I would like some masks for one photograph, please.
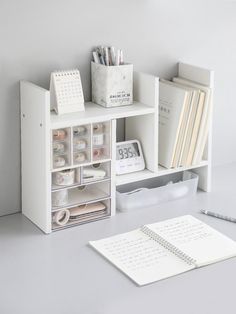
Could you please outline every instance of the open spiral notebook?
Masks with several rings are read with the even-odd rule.
[[[185,272],[190,270],[236,256],[236,242],[227,237],[191,215],[183,216],[144,226],[135,230],[97,241],[90,241],[89,244],[122,271],[136,283],[139,285],[144,285]]]

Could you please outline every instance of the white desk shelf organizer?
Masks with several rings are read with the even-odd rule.
[[[209,192],[211,188],[211,126],[204,153],[203,160],[197,165],[172,169],[166,169],[158,165],[158,119],[159,79],[151,75],[140,73],[134,73],[134,104],[126,107],[116,107],[108,109],[90,102],[85,104],[85,111],[60,115],[50,112],[50,100],[49,91],[26,81],[21,81],[21,129],[22,151],[22,213],[46,233],[59,229],[115,215],[116,209],[116,186],[128,191],[130,184],[136,182],[140,186],[148,186],[149,180],[182,172],[189,169],[199,175],[198,188]],[[122,175],[115,177],[116,141],[132,140],[138,139],[142,146],[146,167],[143,171]],[[213,88],[213,71],[181,63],[178,67],[178,76],[182,77]],[[84,208],[96,207],[99,203],[103,209],[94,214],[86,214],[77,220],[69,220],[65,226],[56,225],[53,219],[56,212],[62,209],[69,209],[80,206]],[[54,178],[55,174],[62,175],[75,169],[75,178],[71,185],[55,185]],[[63,191],[68,198],[67,204],[53,206],[52,201],[53,193]],[[96,172],[90,171],[94,169],[101,170]]]

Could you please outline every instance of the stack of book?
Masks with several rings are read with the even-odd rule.
[[[210,119],[212,107],[211,94],[211,90],[210,88],[182,78],[176,77],[171,81],[163,80],[160,81],[159,116],[159,164],[167,168],[186,167],[199,164],[203,157],[204,149],[206,145],[209,129]]]

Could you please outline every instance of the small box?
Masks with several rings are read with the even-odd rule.
[[[108,66],[92,62],[91,63],[92,90],[92,101],[96,103],[105,107],[114,107],[118,106],[129,105],[133,103],[133,64],[127,64],[116,66]]]

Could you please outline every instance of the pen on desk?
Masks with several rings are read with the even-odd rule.
[[[231,217],[222,215],[208,210],[201,210],[201,213],[217,218],[228,221],[236,223],[236,219]]]

